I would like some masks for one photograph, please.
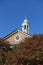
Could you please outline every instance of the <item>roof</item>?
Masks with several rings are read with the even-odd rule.
[[[22,26],[26,25],[30,25],[29,21],[25,18],[22,24]]]
[[[29,37],[30,37],[32,36],[28,34],[23,32],[24,31],[17,30],[16,28],[16,30],[7,35],[2,39],[6,39],[5,40],[7,39],[16,33],[19,32]]]
[[[25,18],[24,23],[28,23],[28,20],[26,19]]]

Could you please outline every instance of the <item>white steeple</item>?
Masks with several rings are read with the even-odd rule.
[[[29,34],[30,32],[30,26],[28,20],[25,18],[22,24],[22,31],[25,33]]]

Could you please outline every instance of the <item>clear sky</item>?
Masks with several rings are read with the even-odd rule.
[[[29,21],[30,25],[30,33],[31,35],[36,34],[43,34],[43,0],[0,0],[0,37],[4,37],[5,36],[14,30],[19,29],[21,30],[21,25],[23,21],[25,19],[25,15]]]

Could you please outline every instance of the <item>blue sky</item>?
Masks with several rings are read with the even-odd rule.
[[[4,37],[5,36],[11,32],[16,29],[20,29],[21,31],[21,25],[23,21],[25,19],[25,15],[29,21],[30,25],[30,33],[31,35],[36,34],[43,34],[43,0],[0,0],[0,37]]]

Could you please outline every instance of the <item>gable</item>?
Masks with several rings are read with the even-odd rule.
[[[29,35],[24,33],[21,31],[20,30],[16,30],[16,31],[8,35],[4,38],[7,42],[8,41],[12,44],[17,44],[24,40],[24,38],[29,37]]]

